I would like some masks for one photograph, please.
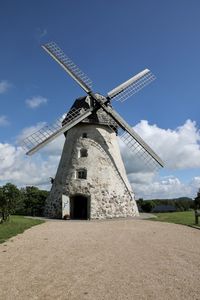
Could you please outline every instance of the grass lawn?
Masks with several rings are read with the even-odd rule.
[[[185,225],[195,225],[195,220],[194,211],[187,211],[185,212],[181,212],[163,213],[155,213],[154,215],[158,216],[157,217],[150,220],[165,222],[180,224]],[[200,220],[199,221],[200,223]]]
[[[26,218],[22,216],[11,216],[9,220],[7,222],[0,224],[0,243],[2,243],[13,236],[18,235],[16,234],[22,233],[27,229],[33,226],[40,224],[44,222],[43,220],[33,219]]]

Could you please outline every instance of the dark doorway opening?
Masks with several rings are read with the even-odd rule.
[[[70,218],[73,219],[85,220],[90,219],[90,202],[88,198],[88,197],[81,195],[77,195],[70,197]]]

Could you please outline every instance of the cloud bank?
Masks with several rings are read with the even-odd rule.
[[[183,170],[200,168],[200,132],[195,122],[190,120],[188,120],[182,125],[173,130],[171,129],[164,129],[160,128],[156,125],[150,125],[147,120],[142,120],[133,128],[153,149],[163,160],[165,164],[165,168],[171,173],[176,170]],[[195,194],[197,189],[200,187],[200,176],[191,179],[191,181],[186,184],[182,183],[180,179],[171,175],[167,177],[156,177],[154,173],[149,171],[149,170],[142,162],[135,161],[135,158],[130,153],[129,149],[125,146],[121,146],[122,157],[126,168],[129,180],[137,197],[142,197],[146,199],[151,198],[163,198],[185,196],[191,196]],[[138,164],[142,165],[138,169]]]
[[[184,170],[200,168],[200,133],[194,121],[188,120],[181,126],[174,129],[164,129],[160,128],[156,125],[151,125],[146,121],[142,120],[134,128],[149,145],[159,154],[166,164],[166,171],[168,171],[168,176],[156,175],[143,165],[141,169],[137,167],[143,162],[138,162],[126,147],[120,143],[121,152],[127,172],[130,181],[137,198],[142,197],[145,199],[154,198],[164,198],[184,196],[189,196],[194,197],[198,188],[200,187],[200,176],[193,177],[188,182],[184,183],[182,179],[173,175],[173,171],[178,170]],[[20,146],[16,146],[9,144],[0,143],[0,185],[10,181],[19,186],[32,185],[47,189],[50,187],[49,180],[49,176],[54,177],[57,169],[65,137],[61,136],[49,144],[34,156],[26,156],[24,151]],[[17,138],[18,141],[45,125],[45,123],[40,123],[35,126],[24,129]]]
[[[163,129],[156,126],[158,125],[151,125],[146,121],[143,120],[134,127],[136,131],[161,157],[165,163],[167,168],[174,169],[196,168],[200,168],[200,130],[198,129],[195,121],[187,120],[184,125],[180,126],[174,130],[168,129]]]

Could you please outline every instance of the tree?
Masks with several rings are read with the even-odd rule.
[[[151,212],[153,207],[154,207],[154,205],[153,201],[149,200],[145,200],[147,201],[143,201],[141,205],[142,212],[143,211],[148,213]]]
[[[139,212],[142,212],[142,206],[144,202],[143,198],[138,198],[140,199],[136,200],[137,205]]]
[[[5,197],[3,193],[3,189],[4,188],[0,187],[0,213],[1,211],[0,221],[2,222],[6,220],[6,201]]]
[[[48,191],[40,190],[36,187],[32,186],[28,186],[24,189],[21,189],[22,196],[24,199],[24,209],[25,214],[35,216],[42,216],[44,212],[45,201],[49,193]]]
[[[200,209],[200,188],[197,194],[197,196],[194,201],[195,205],[194,204],[195,210]]]
[[[6,221],[9,217],[9,215],[15,211],[15,208],[18,201],[20,197],[20,192],[16,186],[10,183],[8,183],[2,187],[0,187],[0,209],[2,216],[2,221]]]

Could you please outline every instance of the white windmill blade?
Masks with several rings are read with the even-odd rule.
[[[150,170],[158,170],[161,165],[161,164],[156,161],[146,150],[141,144],[139,144],[137,140],[130,135],[127,131],[121,130],[122,131],[118,132],[120,140],[122,140],[126,146],[130,149],[135,158],[139,160],[140,164],[144,163]],[[162,164],[162,168],[163,166],[165,164]]]
[[[108,97],[111,99],[115,99],[114,100],[123,102],[124,101],[128,98],[136,93],[144,87],[150,83],[154,80],[155,80],[155,76],[153,75],[149,69],[145,69],[139,73],[123,83],[112,90],[108,93]]]
[[[92,81],[75,65],[72,60],[65,55],[65,54],[57,44],[53,42],[51,42],[44,45],[42,45],[42,47],[54,60],[58,62],[65,71],[77,82],[86,93],[88,93],[91,91]]]
[[[92,114],[92,109],[89,109],[85,111],[81,108],[77,108],[79,109],[72,109],[67,115],[56,120],[52,125],[48,125],[35,132],[23,140],[22,145],[22,147],[26,150],[28,150],[26,154],[31,155],[40,149],[63,133],[67,131],[74,126]]]
[[[134,143],[127,139],[130,135],[133,141],[134,140],[141,146],[137,146],[139,147],[138,150],[143,148],[143,152],[145,150],[146,153],[153,158],[162,168],[164,165],[164,164],[160,157],[156,154],[148,144],[140,137],[126,121],[115,111],[112,108],[108,107],[110,111],[113,118],[127,134],[123,140],[125,141],[126,139],[126,143],[130,143],[132,144]]]
[[[128,137],[130,135],[140,146],[140,147],[144,149],[144,151],[148,153],[155,162],[162,167],[164,166],[164,164],[160,157],[156,154],[146,142],[140,137],[126,121],[110,106],[106,106],[102,100],[96,95],[92,94],[93,98],[100,104],[104,111],[106,111],[114,120],[124,131],[128,133]]]

